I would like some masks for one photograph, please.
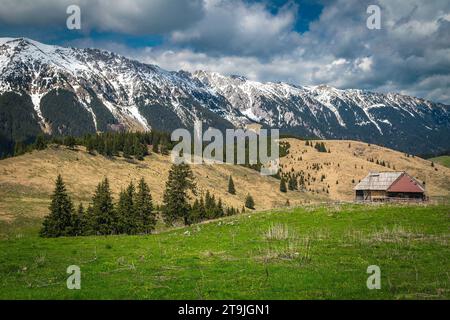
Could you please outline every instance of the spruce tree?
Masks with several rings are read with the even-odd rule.
[[[124,234],[136,234],[137,232],[135,206],[134,202],[135,194],[135,188],[132,182],[131,182],[126,190],[121,191],[117,205],[117,225],[116,229],[117,233]]]
[[[72,235],[76,236],[80,236],[84,235],[85,227],[85,211],[83,206],[80,202],[80,204],[76,213],[74,214],[72,222],[73,226],[72,231]]]
[[[207,216],[205,205],[205,202],[203,198],[204,197],[201,197],[199,203],[199,215],[200,221],[206,220]]]
[[[156,223],[156,219],[155,214],[153,211],[153,207],[152,198],[149,187],[142,177],[138,185],[135,202],[135,208],[134,210],[136,215],[138,230],[137,228],[138,233],[150,233],[154,230]]]
[[[291,176],[289,177],[288,186],[289,190],[293,191],[298,189],[298,183],[296,178]]]
[[[202,220],[200,217],[200,203],[198,199],[195,199],[195,200],[191,208],[190,216],[193,223],[197,223],[201,221]]]
[[[134,155],[134,152],[132,142],[128,137],[126,140],[125,138],[123,153],[124,158],[130,158],[133,153]]]
[[[248,194],[245,201],[245,207],[253,210],[254,208],[255,210],[255,205],[253,197],[249,194]]]
[[[109,182],[106,177],[98,186],[92,200],[92,204],[91,215],[92,230],[94,234],[107,235],[116,233],[116,227],[117,221],[110,189]]]
[[[152,142],[152,151],[155,153],[159,153],[159,136],[155,134],[153,137]]]
[[[209,190],[206,192],[205,199],[205,204],[206,218],[212,219],[213,218],[214,218],[215,200],[213,196],[211,194]]]
[[[188,191],[191,191],[195,194],[196,185],[194,176],[188,164],[174,164],[170,170],[163,197],[163,216],[167,225],[173,225],[174,222],[179,219],[183,219],[185,225],[190,225],[191,223],[189,215],[190,211],[189,200],[190,199]]]
[[[280,181],[280,190],[281,192],[286,193],[287,191],[286,183],[284,177],[282,177]]]
[[[145,146],[139,142],[140,141],[136,138],[134,143],[133,150],[134,151],[133,154],[134,154],[136,159],[141,161],[144,160],[144,157],[146,154]]]
[[[36,138],[34,145],[34,148],[37,150],[42,150],[46,149],[47,146],[47,142],[43,134],[39,134]]]
[[[230,175],[228,183],[228,193],[233,194],[231,195],[235,195],[236,194],[235,185],[234,187],[234,182],[231,175]]]
[[[72,136],[66,136],[64,139],[64,145],[68,147],[68,148],[73,150],[75,148],[76,142],[75,138]]]
[[[85,143],[87,152],[91,154],[94,154],[95,148],[95,143],[94,139],[90,136],[87,136],[85,139]]]
[[[169,153],[169,144],[168,139],[164,136],[163,136],[160,143],[160,153],[163,155],[168,155]]]
[[[220,198],[219,201],[217,203],[215,210],[215,218],[219,218],[224,216],[225,215],[223,207],[222,201]]]
[[[57,237],[73,235],[73,223],[74,207],[70,197],[67,192],[66,187],[61,175],[58,175],[55,184],[55,188],[51,198],[50,211],[49,215],[44,220],[40,235],[44,237]]]

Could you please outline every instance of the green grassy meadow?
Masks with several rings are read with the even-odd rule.
[[[450,168],[450,156],[439,156],[441,157],[437,157],[429,159],[429,160],[442,165],[446,167]]]
[[[353,205],[323,205],[256,213],[248,213],[185,228],[175,229],[148,236],[121,236],[45,239],[37,237],[40,221],[20,217],[14,221],[0,223],[0,299],[450,299],[450,251],[448,243],[450,236],[450,206],[410,206],[388,205],[375,206]],[[81,290],[68,290],[66,286],[66,268],[70,265],[81,266]],[[381,269],[381,290],[368,290],[366,285],[368,265],[378,265]]]

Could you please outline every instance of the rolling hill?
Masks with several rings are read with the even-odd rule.
[[[379,146],[356,141],[340,140],[321,140],[316,142],[323,142],[330,153],[318,152],[314,147],[316,141],[312,141],[312,146],[306,146],[304,141],[296,139],[287,139],[291,146],[289,155],[281,159],[282,169],[284,173],[302,171],[311,175],[310,184],[305,187],[319,195],[326,195],[335,200],[352,200],[354,196],[353,187],[371,171],[406,171],[421,182],[425,182],[427,194],[431,197],[450,197],[450,169],[440,164],[431,165],[431,161]],[[326,176],[321,182],[322,175]]]
[[[89,201],[98,183],[106,176],[110,179],[113,193],[117,199],[118,193],[127,186],[130,181],[138,181],[141,177],[145,178],[151,189],[152,196],[157,204],[161,202],[164,189],[171,163],[170,157],[152,153],[142,161],[132,161],[121,158],[110,159],[99,155],[95,156],[91,155],[81,148],[77,152],[65,148],[52,146],[43,151],[36,151],[17,157],[0,160],[0,219],[11,219],[17,214],[24,214],[30,216],[41,217],[47,214],[49,197],[54,187],[54,181],[57,174],[62,174],[67,185],[69,191],[77,201]],[[220,165],[203,165],[192,167],[197,182],[199,193],[210,191],[216,196],[223,199],[225,205],[232,206],[241,209],[248,193],[254,197],[257,211],[283,206],[288,198],[292,205],[299,205],[306,202],[327,200],[325,196],[319,197],[304,193],[298,193],[282,194],[279,190],[279,181],[272,177],[261,176],[257,171],[240,166]],[[232,175],[235,185],[237,194],[234,196],[227,193],[228,176]]]
[[[280,160],[283,172],[305,172],[305,190],[283,193],[279,192],[279,179],[261,176],[258,172],[241,166],[219,165],[207,165],[193,166],[193,171],[197,179],[199,192],[211,191],[217,197],[221,197],[226,205],[242,208],[245,197],[249,192],[255,199],[257,210],[265,210],[284,206],[288,198],[291,206],[330,201],[353,201],[353,186],[370,171],[384,171],[389,170],[406,171],[421,181],[426,183],[427,194],[433,198],[450,196],[450,169],[438,164],[432,167],[430,161],[378,146],[354,141],[322,140],[330,153],[318,152],[314,147],[305,145],[305,141],[296,139],[287,139],[290,145],[289,154]],[[48,212],[49,197],[54,187],[54,180],[57,174],[62,174],[69,190],[77,202],[88,202],[96,186],[102,178],[107,177],[111,180],[112,190],[117,200],[118,193],[131,181],[144,177],[149,184],[155,203],[160,204],[171,161],[170,157],[157,154],[152,154],[143,161],[133,161],[122,158],[109,159],[99,155],[95,156],[89,154],[81,146],[75,151],[62,147],[53,146],[43,151],[38,151],[0,161],[0,220],[13,220],[18,216],[41,218]],[[236,185],[237,195],[233,196],[227,193],[227,181],[231,174]],[[375,164],[384,161],[386,166]]]

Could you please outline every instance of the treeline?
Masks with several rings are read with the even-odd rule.
[[[98,235],[112,235],[125,234],[129,235],[148,234],[154,231],[157,219],[157,215],[153,205],[152,198],[149,187],[143,177],[136,186],[131,182],[125,190],[121,191],[118,202],[114,203],[108,178],[106,178],[98,185],[86,210],[81,203],[76,210],[72,200],[67,191],[63,178],[59,174],[55,183],[55,189],[51,197],[50,214],[45,217],[40,234],[43,237],[81,236]],[[196,195],[196,184],[192,171],[187,164],[172,165],[165,188],[161,210],[162,217],[167,226],[171,226],[180,221],[187,225],[211,219],[234,215],[240,212],[236,208],[224,206],[221,199],[217,199],[208,191],[204,197],[196,198],[191,206],[191,194]],[[248,194],[245,205],[249,208],[254,209],[254,200]]]
[[[259,153],[260,144],[258,139],[257,148],[257,163],[255,164],[250,164],[249,161],[249,142],[247,139],[245,142],[245,164],[243,164],[243,166],[260,172],[263,166],[263,164],[260,160]],[[290,150],[290,143],[286,141],[280,141],[279,144],[279,156],[280,158],[284,157],[288,155]],[[269,135],[267,138],[267,155],[271,157],[270,137]],[[279,175],[275,173],[274,177],[278,179],[279,179]],[[236,147],[235,148],[235,163],[237,162],[236,157]],[[224,148],[224,157],[226,157],[226,151]]]
[[[178,142],[172,142],[169,133],[153,130],[150,132],[111,132],[91,134],[87,134],[81,137],[69,136],[52,136],[40,134],[36,137],[34,143],[30,144],[20,141],[15,143],[14,152],[14,156],[18,156],[34,150],[45,150],[50,144],[64,146],[73,149],[77,146],[84,146],[89,153],[94,155],[99,154],[108,157],[115,157],[134,158],[142,161],[150,152],[148,146],[152,146],[151,152],[167,155]],[[249,142],[247,138],[245,142],[245,162],[244,166],[259,171],[261,170],[262,164],[259,158],[259,139],[257,145],[258,155],[256,164],[249,164]],[[279,156],[283,157],[289,154],[290,143],[286,142],[279,142]],[[268,155],[270,155],[270,137],[269,135],[267,145]],[[237,163],[236,149],[237,143],[235,141],[235,163]],[[226,160],[226,146],[224,145],[223,154]],[[203,149],[209,144],[204,143]]]
[[[109,157],[117,157],[122,156],[126,158],[135,158],[142,161],[144,157],[149,154],[149,150],[148,146],[151,145],[154,153],[168,154],[174,145],[170,140],[170,134],[154,130],[150,132],[111,132],[91,134],[87,134],[81,137],[69,136],[51,136],[39,134],[36,138],[33,144],[27,144],[20,141],[15,143],[14,152],[14,157],[35,150],[44,150],[50,144],[63,145],[73,149],[76,145],[84,146],[89,153],[94,154],[100,154]]]

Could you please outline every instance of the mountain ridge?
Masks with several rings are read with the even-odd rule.
[[[278,128],[285,133],[329,139],[354,139],[375,143],[411,153],[438,152],[447,149],[450,138],[450,106],[395,93],[379,93],[357,89],[342,90],[325,85],[311,86],[302,86],[279,82],[256,82],[239,75],[225,76],[216,72],[202,71],[167,71],[155,65],[146,64],[105,50],[68,48],[43,44],[26,38],[0,38],[0,95],[11,94],[9,100],[18,100],[17,95],[28,95],[30,99],[24,109],[29,113],[28,122],[36,121],[43,132],[57,134],[80,134],[96,131],[107,131],[119,124],[130,130],[172,130],[179,127],[190,128],[196,119],[202,119],[206,124],[220,129],[245,126],[256,122],[268,128]],[[0,125],[7,140],[24,140],[28,134],[12,129],[22,125],[13,119]],[[11,111],[0,103],[0,112],[11,119]]]

